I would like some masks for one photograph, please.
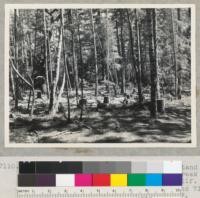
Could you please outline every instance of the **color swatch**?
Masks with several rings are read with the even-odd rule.
[[[71,187],[75,186],[75,179],[74,174],[56,174],[56,186],[59,187],[65,187],[66,185]]]
[[[112,174],[110,175],[111,181],[111,186],[114,186],[112,187],[117,186],[127,186],[127,174]]]
[[[146,186],[162,186],[162,174],[156,174],[158,173],[154,174],[146,174],[146,181],[145,182]]]
[[[93,186],[110,186],[111,182],[110,179],[110,174],[93,174]]]
[[[125,186],[150,186],[154,187],[165,186],[182,186],[183,181],[182,168],[182,162],[178,161],[171,161],[155,162],[157,161],[143,162],[138,161],[132,162],[124,162],[126,161],[118,162],[71,162],[55,162],[48,161],[44,162],[20,162],[19,165],[18,186],[29,187],[73,187],[103,186],[105,187],[114,186],[112,187]]]
[[[138,174],[129,174],[128,177],[128,186],[146,186],[146,174],[140,174],[136,173]]]
[[[92,182],[93,178],[92,180],[92,174],[76,174],[75,177],[75,186],[92,186]]]

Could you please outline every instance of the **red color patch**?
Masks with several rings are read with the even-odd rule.
[[[93,174],[93,186],[110,186],[110,174]]]

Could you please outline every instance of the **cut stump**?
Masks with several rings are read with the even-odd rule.
[[[157,102],[157,111],[160,113],[164,113],[165,111],[165,104],[164,99],[158,99]]]
[[[109,97],[107,96],[104,97],[104,102],[105,104],[109,104]]]

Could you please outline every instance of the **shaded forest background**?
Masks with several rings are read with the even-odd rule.
[[[191,103],[190,99],[191,93],[191,8],[178,9],[15,9],[10,12],[10,56],[9,60],[10,122],[10,140],[14,142],[50,142],[54,143],[65,142],[191,142]]]

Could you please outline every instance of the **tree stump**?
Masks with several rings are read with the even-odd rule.
[[[42,98],[42,93],[43,92],[39,91],[37,93],[37,98]]]
[[[109,103],[109,98],[110,97],[106,96],[104,98],[104,103],[107,104]]]
[[[86,107],[87,103],[87,99],[83,99],[85,98],[79,100],[79,107],[84,109]]]
[[[164,113],[165,111],[165,104],[164,99],[158,99],[157,102],[157,111],[160,113]]]

